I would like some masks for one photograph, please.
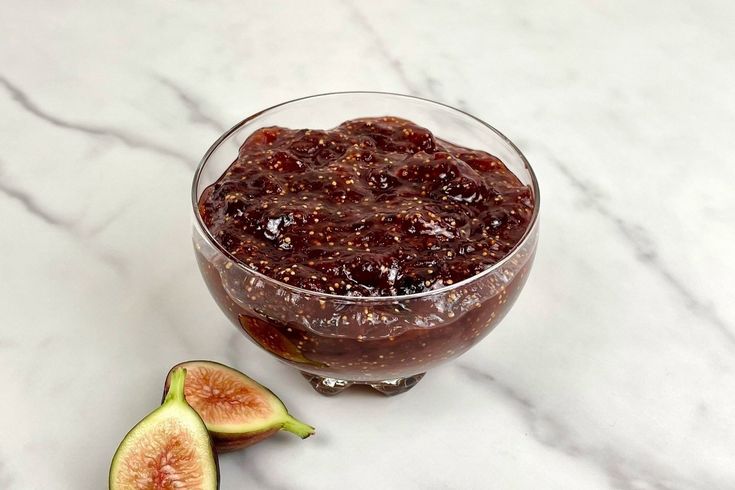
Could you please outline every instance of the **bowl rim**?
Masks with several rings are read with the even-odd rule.
[[[330,300],[354,303],[369,302],[390,302],[403,301],[444,294],[468,285],[496,271],[512,260],[515,256],[534,236],[540,211],[540,192],[535,172],[523,153],[510,139],[494,127],[470,113],[447,104],[416,96],[384,91],[358,91],[329,92],[300,97],[276,104],[252,114],[239,122],[226,131],[210,146],[201,159],[195,171],[192,184],[191,196],[196,228],[206,241],[231,261],[235,265],[255,276],[276,286],[301,295],[308,295]],[[367,95],[390,96],[415,100],[439,106],[454,111],[474,120],[495,134],[517,154],[531,178],[531,186],[534,196],[534,209],[528,226],[521,238],[503,258],[488,268],[463,280],[437,289],[404,295],[386,296],[353,296],[319,292],[291,285],[271,277],[251,268],[229,252],[217,241],[203,222],[198,205],[197,188],[204,169],[211,156],[225,140],[242,127],[264,114],[280,107],[310,99],[343,95]]]

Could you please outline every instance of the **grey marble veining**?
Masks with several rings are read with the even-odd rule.
[[[0,82],[15,101],[25,110],[49,124],[72,131],[77,131],[93,137],[107,137],[112,138],[131,148],[145,149],[180,160],[189,165],[187,158],[175,150],[163,147],[155,143],[138,136],[134,136],[118,129],[79,123],[68,121],[46,112],[32,101],[20,88],[1,76]]]
[[[6,197],[19,203],[30,213],[52,226],[68,226],[69,224],[65,219],[54,215],[40,206],[31,195],[21,189],[14,187],[2,177],[0,173],[0,193],[4,194]],[[2,162],[0,162],[0,170],[2,170]]]
[[[555,166],[560,173],[566,178],[571,186],[587,201],[589,208],[599,214],[602,219],[614,227],[618,232],[621,238],[626,241],[641,264],[655,272],[666,285],[680,297],[682,305],[698,318],[720,331],[724,340],[735,347],[735,335],[733,327],[724,320],[718,313],[715,305],[700,298],[696,292],[666,264],[662,262],[661,258],[650,232],[643,226],[631,222],[623,216],[616,213],[607,206],[604,201],[581,180],[575,173],[556,157],[547,153],[546,161]]]
[[[0,247],[0,380],[3,384],[0,489],[103,489],[111,456],[124,433],[158,403],[164,375],[172,364],[189,358],[210,358],[234,365],[276,390],[295,414],[318,427],[318,436],[302,442],[282,434],[243,452],[221,457],[222,488],[323,489],[357,488],[415,489],[596,489],[675,490],[735,488],[735,302],[734,216],[735,92],[733,5],[726,1],[578,2],[391,2],[323,1],[284,5],[272,2],[53,2],[37,0],[0,6],[0,112]],[[520,300],[497,330],[456,362],[432,371],[408,394],[386,400],[357,390],[332,399],[317,397],[300,377],[247,343],[217,310],[200,278],[191,252],[189,187],[194,166],[214,140],[237,121],[270,105],[308,94],[357,88],[401,92],[446,102],[490,122],[517,143],[534,166],[542,187],[541,235],[536,264]]]
[[[182,104],[187,110],[189,114],[189,119],[192,123],[205,125],[210,127],[219,133],[224,133],[227,128],[213,116],[208,114],[202,107],[202,103],[176,83],[169,79],[160,75],[155,77],[158,82],[167,87],[176,95]]]

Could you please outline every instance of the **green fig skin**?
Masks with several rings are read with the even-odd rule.
[[[280,430],[291,432],[304,439],[314,434],[315,429],[291,416],[282,402],[272,391],[253,380],[243,373],[230,367],[213,361],[199,360],[193,360],[180,363],[173,367],[167,376],[163,392],[165,397],[169,389],[172,372],[181,367],[187,368],[190,376],[196,375],[198,369],[218,371],[229,376],[233,376],[240,382],[244,383],[266,401],[273,411],[273,415],[259,423],[250,421],[248,428],[230,427],[225,430],[207,420],[207,416],[200,413],[209,432],[214,445],[218,453],[235,451],[255,444],[271,436]],[[196,402],[193,407],[196,411]]]
[[[218,490],[220,481],[218,459],[212,440],[202,419],[184,398],[184,387],[186,376],[186,369],[180,368],[171,373],[171,389],[163,400],[162,405],[144,418],[127,433],[113,456],[109,474],[108,485],[109,490],[130,490],[139,488],[159,487],[165,479],[167,487],[177,485],[183,488],[196,488],[202,490]],[[174,454],[173,460],[166,461],[164,468],[150,469],[150,460],[160,458],[171,458],[170,453]],[[175,459],[177,453],[183,453],[187,457],[196,459],[193,466],[181,468],[182,462]],[[142,453],[139,447],[146,444],[161,453]],[[187,445],[170,447],[166,444],[167,440],[178,442],[186,441]],[[170,476],[176,470],[180,471],[175,477]]]

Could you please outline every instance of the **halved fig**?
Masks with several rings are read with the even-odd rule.
[[[282,402],[269,390],[241,372],[222,364],[210,361],[187,361],[174,366],[167,377],[164,389],[164,397],[168,391],[173,373],[182,367],[187,369],[185,392],[186,401],[199,413],[207,428],[218,452],[232,451],[251,445],[264,439],[282,429],[293,433],[302,438],[308,437],[315,432],[314,428],[299,421],[290,415]]]
[[[218,464],[206,426],[199,415],[184,399],[184,387],[187,371],[183,368],[179,368],[170,373],[171,387],[161,406],[143,419],[126,435],[113,457],[109,475],[109,490],[170,489],[216,490],[219,486]]]

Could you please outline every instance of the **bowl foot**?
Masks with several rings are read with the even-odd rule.
[[[424,377],[425,373],[420,373],[412,376],[385,380],[377,382],[364,382],[343,380],[335,378],[321,376],[301,371],[301,373],[318,393],[327,396],[333,396],[353,385],[365,385],[370,387],[386,396],[394,396],[405,392],[409,390],[413,387]]]

